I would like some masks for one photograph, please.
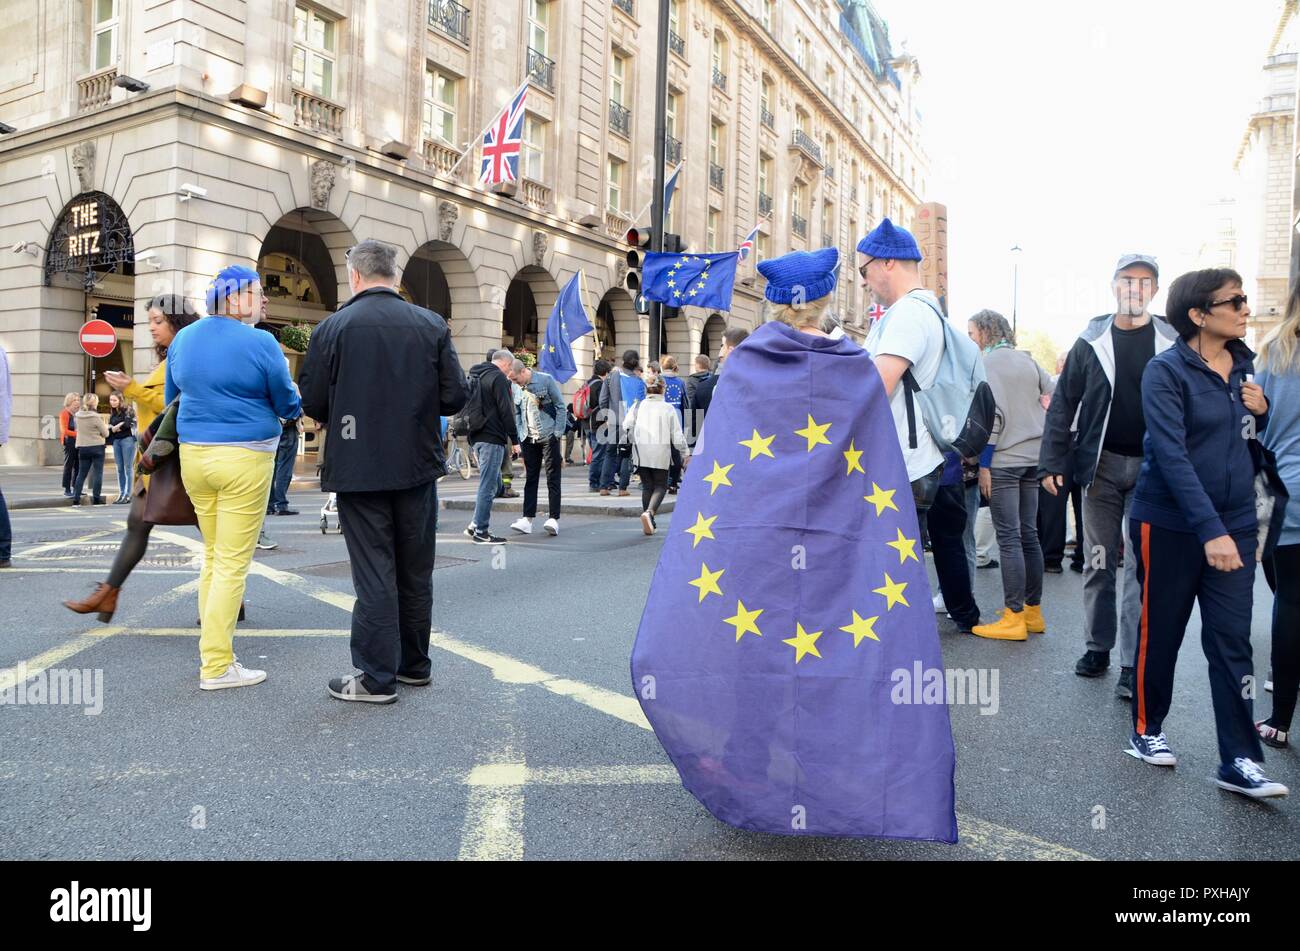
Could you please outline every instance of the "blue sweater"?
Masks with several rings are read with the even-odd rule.
[[[182,398],[178,420],[179,442],[215,444],[242,443],[278,438],[281,432],[280,419],[292,419],[302,415],[301,402],[289,375],[287,363],[273,335],[226,317],[206,317],[180,330],[169,347],[165,376],[165,399],[169,403],[179,394]]]
[[[1268,426],[1261,435],[1261,442],[1275,454],[1280,475],[1289,493],[1283,529],[1278,541],[1278,545],[1300,545],[1300,369],[1277,374],[1264,370],[1255,379],[1263,388],[1270,405]]]
[[[1147,430],[1144,440],[1144,460],[1137,483],[1130,518],[1172,531],[1194,534],[1202,544],[1221,535],[1257,530],[1254,489],[1255,470],[1246,433],[1251,412],[1241,402],[1241,385],[1253,370],[1253,353],[1239,340],[1228,344],[1234,363],[1227,383],[1182,340],[1157,355],[1148,363],[1142,379],[1142,404]],[[1255,432],[1264,431],[1268,415],[1255,418]]]

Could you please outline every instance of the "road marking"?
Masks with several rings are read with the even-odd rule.
[[[8,690],[17,685],[19,669],[24,671],[26,680],[36,676],[48,669],[62,663],[83,650],[96,644],[122,631],[121,627],[107,627],[92,630],[56,647],[50,649],[24,662],[9,668],[0,668],[0,691]]]
[[[957,819],[961,844],[993,860],[1074,861],[1097,861],[1093,856],[1016,830],[959,813]]]
[[[351,633],[349,629],[270,629],[236,628],[235,638],[253,637],[257,638],[280,637],[349,637]],[[120,632],[128,636],[189,637],[198,638],[200,631],[198,627],[170,628],[125,629]]]
[[[75,573],[103,575],[107,572],[102,567],[90,568],[64,567],[21,567],[16,565],[12,568],[5,571],[0,578],[35,573]],[[197,569],[152,569],[138,568],[132,571],[132,576],[141,575],[194,575],[198,573]]]
[[[57,542],[53,542],[37,546],[21,553],[16,557],[27,558],[50,551],[108,536],[116,533],[117,529],[110,529],[93,532],[79,537]]]

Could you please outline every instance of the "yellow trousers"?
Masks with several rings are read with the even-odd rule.
[[[234,660],[233,639],[238,613],[244,595],[247,575],[266,512],[274,468],[275,454],[230,446],[181,445],[180,454],[183,482],[196,511],[205,547],[199,590],[201,678],[220,677]]]

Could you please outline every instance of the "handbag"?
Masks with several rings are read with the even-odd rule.
[[[176,419],[179,407],[179,396],[154,420],[142,439],[143,448],[138,467],[140,474],[149,476],[148,487],[144,491],[145,505],[142,517],[145,523],[159,525],[198,525],[197,516],[183,484],[178,441],[175,434]]]
[[[1256,474],[1254,483],[1255,493],[1255,505],[1258,523],[1257,562],[1271,557],[1282,530],[1289,494],[1278,471],[1275,454],[1253,437],[1250,441],[1250,449]]]

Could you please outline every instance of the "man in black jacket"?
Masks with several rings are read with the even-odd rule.
[[[322,468],[322,490],[336,493],[356,594],[351,627],[352,662],[362,672],[330,680],[328,693],[343,701],[394,703],[397,683],[426,686],[432,679],[428,650],[432,616],[432,589],[437,509],[436,480],[446,472],[439,417],[459,412],[467,399],[464,375],[446,323],[440,316],[404,301],[393,287],[397,280],[396,249],[375,240],[363,240],[347,253],[352,299],[315,329],[299,378],[304,413],[327,424],[330,446]]]
[[[465,535],[477,544],[502,544],[506,539],[491,535],[489,528],[492,505],[502,485],[501,469],[507,452],[520,453],[520,448],[510,379],[507,375],[512,369],[515,359],[510,350],[500,349],[491,354],[491,361],[477,364],[468,371],[473,394],[465,412],[470,424],[469,441],[474,448],[480,475],[473,521],[465,529]]]

